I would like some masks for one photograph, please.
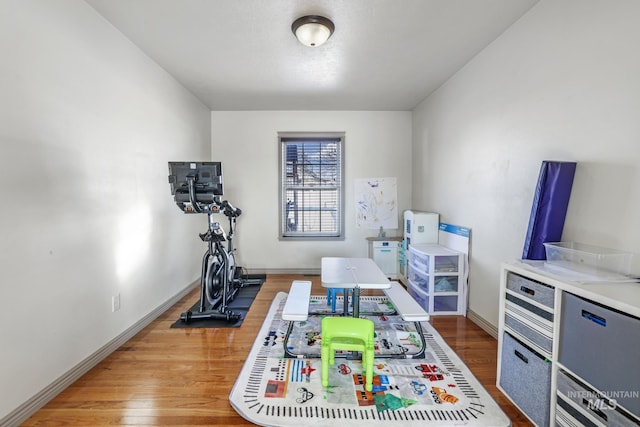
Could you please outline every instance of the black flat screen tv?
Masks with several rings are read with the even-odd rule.
[[[193,181],[194,185],[195,202],[207,204],[213,203],[215,196],[223,196],[223,183],[222,166],[221,162],[211,162],[196,161],[192,162],[168,162],[169,172],[168,178],[171,188],[171,193],[174,197],[176,203],[182,203],[193,202],[189,193],[189,181]]]

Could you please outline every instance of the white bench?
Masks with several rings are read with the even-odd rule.
[[[401,316],[403,320],[412,322],[427,321],[431,318],[429,315],[415,300],[405,289],[399,282],[391,282],[391,287],[384,290],[385,294],[393,304],[396,310]]]
[[[310,281],[304,281],[296,280],[292,282],[282,314],[282,319],[290,321],[306,321],[308,317],[309,304],[312,282]]]

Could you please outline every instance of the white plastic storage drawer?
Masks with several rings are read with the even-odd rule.
[[[422,271],[413,261],[409,265],[409,277],[408,275],[410,281],[424,290],[428,292],[429,290],[429,275]]]
[[[420,244],[409,247],[409,261],[414,263],[418,269],[428,274],[453,273],[458,273],[462,269],[460,253],[436,244]]]
[[[459,272],[461,267],[459,264],[460,258],[458,254],[453,255],[439,255],[435,256],[434,261],[434,273],[455,273]]]
[[[551,364],[546,358],[520,342],[509,334],[505,332],[503,336],[503,341],[499,384],[507,395],[511,398],[526,415],[539,426],[549,426],[550,422]]]
[[[430,289],[430,275],[419,269],[414,263],[409,263],[409,280],[421,288],[428,293],[449,292],[458,292],[459,275],[434,275],[433,280],[433,289]]]
[[[417,269],[423,271],[427,274],[429,271],[429,256],[420,252],[416,250],[411,246],[409,249],[409,262],[413,263]]]
[[[454,313],[458,311],[459,297],[456,295],[439,295],[436,294],[433,296],[434,302],[433,312],[436,314],[439,313]]]
[[[607,426],[635,426],[640,425],[640,419],[634,417],[618,406],[616,398],[610,399],[606,396],[594,390],[584,383],[567,372],[559,369],[557,379],[556,424],[567,425],[596,426],[593,419]]]
[[[407,286],[407,291],[425,311],[429,311],[429,295],[424,291],[417,285],[411,281],[409,281],[409,286]]]
[[[522,296],[530,299],[552,309],[554,308],[554,297],[555,289],[552,287],[514,273],[510,272],[507,275],[507,289],[508,289]]]
[[[445,275],[441,276],[434,276],[434,287],[433,292],[437,293],[446,292],[458,292],[458,288],[459,276],[450,276]]]
[[[636,416],[640,418],[640,319],[614,310],[565,292],[563,296],[560,327],[559,362],[569,370],[599,390],[605,393],[616,393],[616,402]]]

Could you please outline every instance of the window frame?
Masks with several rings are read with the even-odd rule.
[[[345,142],[345,132],[278,132],[279,165],[279,227],[279,240],[284,241],[312,241],[345,240],[345,182],[344,178],[345,160],[345,154],[344,150]],[[293,232],[287,231],[285,225],[287,220],[286,197],[287,190],[286,177],[286,145],[291,142],[302,143],[308,142],[317,144],[319,140],[321,142],[335,142],[338,140],[338,156],[337,163],[338,183],[336,187],[338,193],[337,198],[337,231],[333,233],[311,232]]]

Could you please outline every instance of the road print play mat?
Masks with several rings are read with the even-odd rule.
[[[365,391],[361,361],[349,353],[337,354],[334,366],[330,366],[329,386],[325,388],[321,386],[320,331],[321,318],[331,312],[311,315],[306,322],[290,322],[280,319],[287,293],[278,293],[230,395],[230,402],[237,412],[253,423],[266,426],[323,426],[335,424],[346,426],[365,426],[374,421],[384,421],[384,425],[413,426],[436,426],[460,425],[497,427],[510,425],[510,421],[491,397],[427,321],[417,325],[395,316],[385,297],[366,297],[366,303],[361,305],[361,313],[376,313],[367,317],[374,321],[376,330],[376,358],[374,364],[373,391]],[[317,313],[326,307],[326,298],[311,296],[310,313]]]

